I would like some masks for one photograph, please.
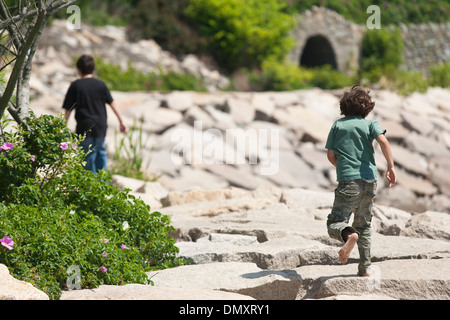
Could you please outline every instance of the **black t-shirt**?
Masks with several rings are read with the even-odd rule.
[[[71,83],[67,93],[62,107],[67,110],[76,110],[75,117],[77,123],[76,130],[77,134],[86,134],[87,137],[94,137],[101,138],[106,136],[107,124],[107,116],[105,104],[111,104],[113,101],[111,94],[105,83],[100,80],[93,78],[82,78]]]

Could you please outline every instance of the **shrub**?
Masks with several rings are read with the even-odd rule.
[[[354,85],[355,81],[354,77],[348,76],[340,71],[333,69],[329,64],[324,66],[318,67],[311,69],[314,75],[312,79],[311,78],[311,83],[316,87],[324,89],[337,89],[346,87]]]
[[[177,248],[174,239],[169,236],[174,230],[170,223],[170,218],[158,212],[150,213],[150,207],[141,200],[111,184],[111,178],[105,171],[95,174],[82,168],[83,152],[76,146],[79,139],[66,128],[66,122],[60,117],[45,115],[37,118],[32,115],[27,119],[31,131],[19,128],[2,134],[3,144],[0,153],[0,186],[3,191],[0,206],[0,239],[12,239],[14,243],[12,250],[0,245],[0,262],[6,265],[14,277],[30,282],[56,300],[68,282],[67,268],[71,266],[79,266],[81,273],[81,288],[91,288],[103,284],[116,285],[130,283],[149,283],[146,271],[179,265],[183,261],[176,259]]]
[[[354,84],[355,79],[344,74],[328,65],[312,68],[306,68],[298,66],[295,64],[287,61],[281,62],[272,59],[268,59],[263,63],[261,71],[254,71],[249,73],[250,82],[254,90],[260,90],[264,91],[268,90],[283,91],[295,90],[314,87],[325,89],[336,89],[346,87]]]
[[[435,86],[439,86],[445,88],[446,88],[450,87],[450,63],[445,63],[441,64],[437,64],[431,67],[430,70],[429,79],[430,85]]]
[[[255,71],[249,74],[249,79],[252,86],[258,90],[265,91],[275,90],[276,91],[285,91],[294,90],[311,87],[310,81],[313,77],[312,71],[299,67],[293,63],[287,61],[283,62],[279,62],[273,59],[269,59],[263,62],[261,71]]]
[[[186,9],[187,14],[201,35],[207,38],[209,50],[213,55],[218,64],[229,71],[234,71],[242,67],[252,68],[259,67],[262,61],[272,56],[283,58],[293,45],[293,40],[288,36],[294,25],[293,16],[284,12],[286,5],[278,0],[249,0],[245,1],[235,0],[191,0]]]
[[[18,201],[33,204],[37,202],[36,193],[45,194],[47,185],[61,172],[76,168],[83,158],[76,148],[81,138],[72,133],[66,126],[63,118],[46,115],[36,118],[33,114],[27,120],[30,130],[26,131],[20,127],[16,128],[11,132],[3,132],[2,139],[4,144],[11,144],[8,150],[3,149],[0,155],[0,184],[4,191],[0,195],[0,201],[14,202]],[[12,120],[3,119],[1,126],[8,125]],[[28,192],[28,197],[22,197],[21,192]],[[65,149],[66,145],[69,150]]]
[[[392,75],[402,63],[403,40],[399,30],[376,29],[374,30],[368,30],[365,34],[362,41],[362,59],[361,70],[362,76],[368,78],[370,82],[374,83],[378,82],[383,75],[388,76]]]

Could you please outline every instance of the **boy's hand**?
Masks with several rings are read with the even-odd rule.
[[[396,172],[395,171],[393,167],[389,169],[388,170],[386,173],[386,177],[389,182],[389,186],[388,187],[390,188],[394,186],[397,180]]]
[[[122,123],[120,123],[120,132],[123,134],[125,134],[128,130],[127,126]]]

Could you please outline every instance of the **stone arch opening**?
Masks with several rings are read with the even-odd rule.
[[[307,67],[313,67],[322,66],[328,64],[334,69],[338,69],[335,53],[328,39],[321,35],[317,35],[309,37],[304,47],[300,60],[300,65]]]

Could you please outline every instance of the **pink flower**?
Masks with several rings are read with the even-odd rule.
[[[105,238],[104,241],[104,243],[108,243],[109,241],[110,240]]]
[[[30,155],[30,160],[33,162],[36,160],[34,155]]]
[[[106,258],[108,255],[105,251],[102,255],[102,256]]]
[[[68,143],[64,142],[60,143],[60,149],[65,150],[67,150],[69,147]]]
[[[2,245],[10,250],[14,249],[13,248],[14,242],[10,237],[6,236],[4,237],[0,240],[1,245]]]
[[[0,148],[1,149],[6,151],[9,150],[13,149],[14,145],[15,144],[11,143],[5,142]]]
[[[126,249],[130,249],[124,244],[122,244],[121,247],[122,250]]]
[[[102,266],[99,268],[100,271],[106,273],[108,269],[106,267]]]

